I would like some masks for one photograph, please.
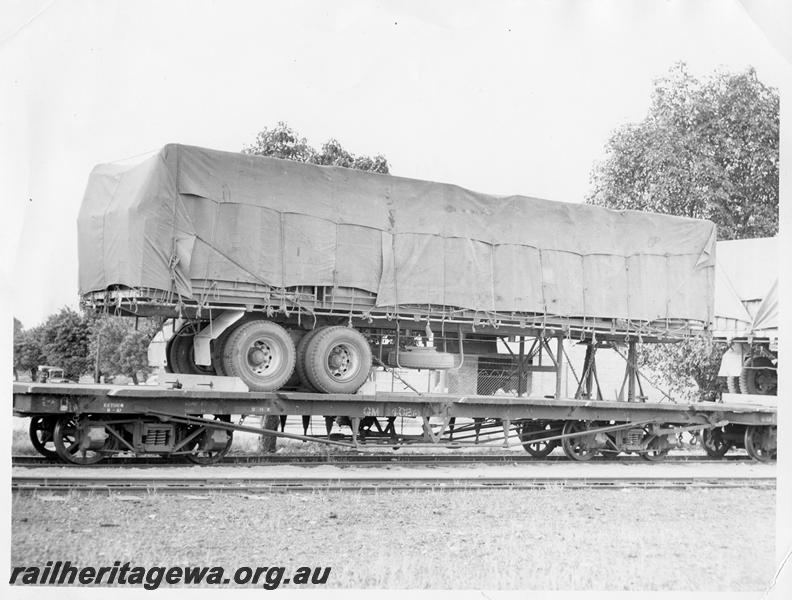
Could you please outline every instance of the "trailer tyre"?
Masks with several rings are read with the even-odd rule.
[[[308,380],[318,391],[326,393],[354,393],[361,387],[368,377],[371,367],[371,349],[365,337],[357,330],[342,326],[320,328],[307,344],[305,351],[305,369]]]
[[[173,372],[177,373],[203,375],[215,375],[215,369],[211,366],[196,365],[194,358],[194,334],[185,334],[178,334],[171,340],[168,350],[168,362]]]
[[[327,328],[325,327],[320,327],[307,332],[300,340],[296,347],[296,365],[295,369],[300,381],[301,386],[310,391],[318,391],[309,380],[306,369],[306,356],[308,344],[315,337],[317,333]]]
[[[235,328],[225,341],[223,349],[223,368],[228,375],[239,377],[253,391],[275,391],[282,387],[289,379],[294,369],[296,358],[295,346],[287,330],[272,321],[254,320]]]
[[[433,348],[416,348],[408,350],[400,350],[398,354],[398,365],[396,351],[389,352],[388,357],[388,361],[391,366],[397,366],[404,368],[423,369],[445,370],[454,368],[455,363],[455,355],[451,353],[440,352]]]
[[[746,362],[746,366],[742,370],[739,380],[740,389],[743,394],[776,395],[777,391],[777,373],[773,364],[769,358],[760,356],[761,357],[754,357],[751,365],[751,358]]]

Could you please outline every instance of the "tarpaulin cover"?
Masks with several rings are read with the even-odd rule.
[[[498,197],[470,191],[457,186],[181,145],[168,145],[148,160],[133,167],[99,166],[92,171],[79,218],[80,289],[82,294],[118,285],[169,290],[193,299],[193,282],[248,282],[280,287],[304,285],[355,287],[375,293],[378,307],[397,307],[404,304],[447,306],[484,311],[513,311],[575,317],[623,318],[636,320],[683,319],[708,322],[712,315],[715,255],[715,228],[712,222],[516,196]]]
[[[715,299],[715,335],[725,337],[776,336],[778,327],[778,251],[777,238],[757,238],[717,242],[717,253]]]

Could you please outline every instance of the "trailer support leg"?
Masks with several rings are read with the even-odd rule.
[[[560,401],[562,392],[562,381],[563,359],[563,338],[560,334],[557,338],[556,363],[555,399]]]
[[[508,419],[503,419],[502,422],[503,431],[504,435],[504,439],[502,447],[505,449],[508,449],[510,445],[510,437],[511,421]]]

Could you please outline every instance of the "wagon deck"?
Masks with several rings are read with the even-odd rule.
[[[248,392],[207,389],[176,389],[157,386],[131,387],[96,385],[18,384],[14,384],[13,409],[17,416],[31,417],[31,439],[41,453],[79,464],[96,462],[105,456],[122,452],[183,455],[199,463],[215,462],[229,450],[234,430],[355,447],[370,443],[396,446],[411,444],[443,444],[457,447],[493,441],[493,434],[506,445],[515,437],[534,457],[546,456],[559,444],[571,460],[587,460],[599,453],[634,452],[650,460],[663,458],[683,433],[694,434],[711,456],[723,456],[732,446],[744,446],[752,457],[768,461],[776,455],[777,408],[753,404],[616,402],[585,399],[376,392],[371,394],[325,394],[298,392]],[[303,417],[304,436],[277,430],[277,417],[283,419],[289,414]],[[274,417],[276,425],[263,428],[232,422],[233,415]],[[311,415],[325,417],[326,435],[307,435]],[[418,433],[404,433],[404,420],[411,422]],[[350,432],[330,434],[335,426],[339,429]]]

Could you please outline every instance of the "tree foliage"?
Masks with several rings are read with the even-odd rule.
[[[359,156],[354,155],[344,149],[338,140],[331,138],[318,151],[309,145],[305,138],[301,137],[282,120],[273,128],[266,128],[257,134],[254,143],[242,149],[244,153],[263,156],[267,156],[327,166],[336,166],[388,174],[390,169],[387,161],[381,154],[371,157],[363,155]]]
[[[772,236],[778,232],[779,140],[779,97],[777,91],[760,83],[752,67],[740,73],[719,72],[703,80],[691,76],[682,62],[672,68],[667,76],[656,80],[648,115],[640,122],[627,124],[614,131],[607,144],[605,159],[596,166],[592,174],[593,189],[587,200],[591,203],[615,209],[633,209],[711,220],[717,224],[719,239],[733,239]]]
[[[81,375],[90,371],[92,364],[88,349],[90,328],[92,319],[88,316],[77,312],[70,308],[64,306],[59,312],[49,316],[44,324],[40,326],[40,337],[44,354],[48,364],[63,368],[66,377],[77,380]]]
[[[720,390],[718,375],[721,360],[726,349],[726,344],[700,338],[691,338],[681,342],[666,344],[650,344],[642,346],[639,351],[639,362],[661,378],[666,389],[675,398],[690,402],[707,401],[715,401]]]
[[[717,225],[719,239],[734,239],[777,235],[778,229],[779,145],[779,98],[776,90],[761,83],[752,67],[740,73],[719,72],[701,81],[689,74],[684,63],[674,65],[667,76],[656,81],[648,114],[641,122],[624,125],[615,130],[607,143],[605,159],[594,168],[588,202],[614,209],[630,209],[712,220]],[[677,344],[665,344],[642,349],[642,360],[663,379],[670,389],[686,399],[712,400],[718,391],[717,372],[725,347],[703,339],[693,339]]]
[[[43,324],[27,330],[15,318],[14,337],[14,372],[21,370],[29,372],[32,380],[38,379],[37,366],[45,364],[63,368],[66,378],[78,380],[82,375],[93,372],[97,360],[100,373],[111,376],[124,375],[131,378],[136,383],[140,375],[146,376],[150,372],[147,359],[148,344],[157,331],[158,325],[145,319],[140,319],[138,331],[135,327],[135,321],[128,318],[82,314],[68,308],[63,308],[57,313],[50,315]]]
[[[135,321],[128,318],[103,315],[96,318],[91,328],[89,349],[91,355],[97,363],[99,373],[107,377],[123,375],[131,378],[134,383],[138,384],[138,377],[148,375],[151,370],[148,364],[147,353],[148,345],[157,330],[156,324],[144,319],[139,320],[137,331],[135,327]]]
[[[14,365],[14,371],[15,379],[18,375],[18,371],[25,371],[30,373],[31,379],[36,379],[36,370],[38,365],[45,364],[47,359],[42,342],[41,327],[36,328],[29,330],[25,330],[17,319],[14,319],[14,334],[13,343]]]

